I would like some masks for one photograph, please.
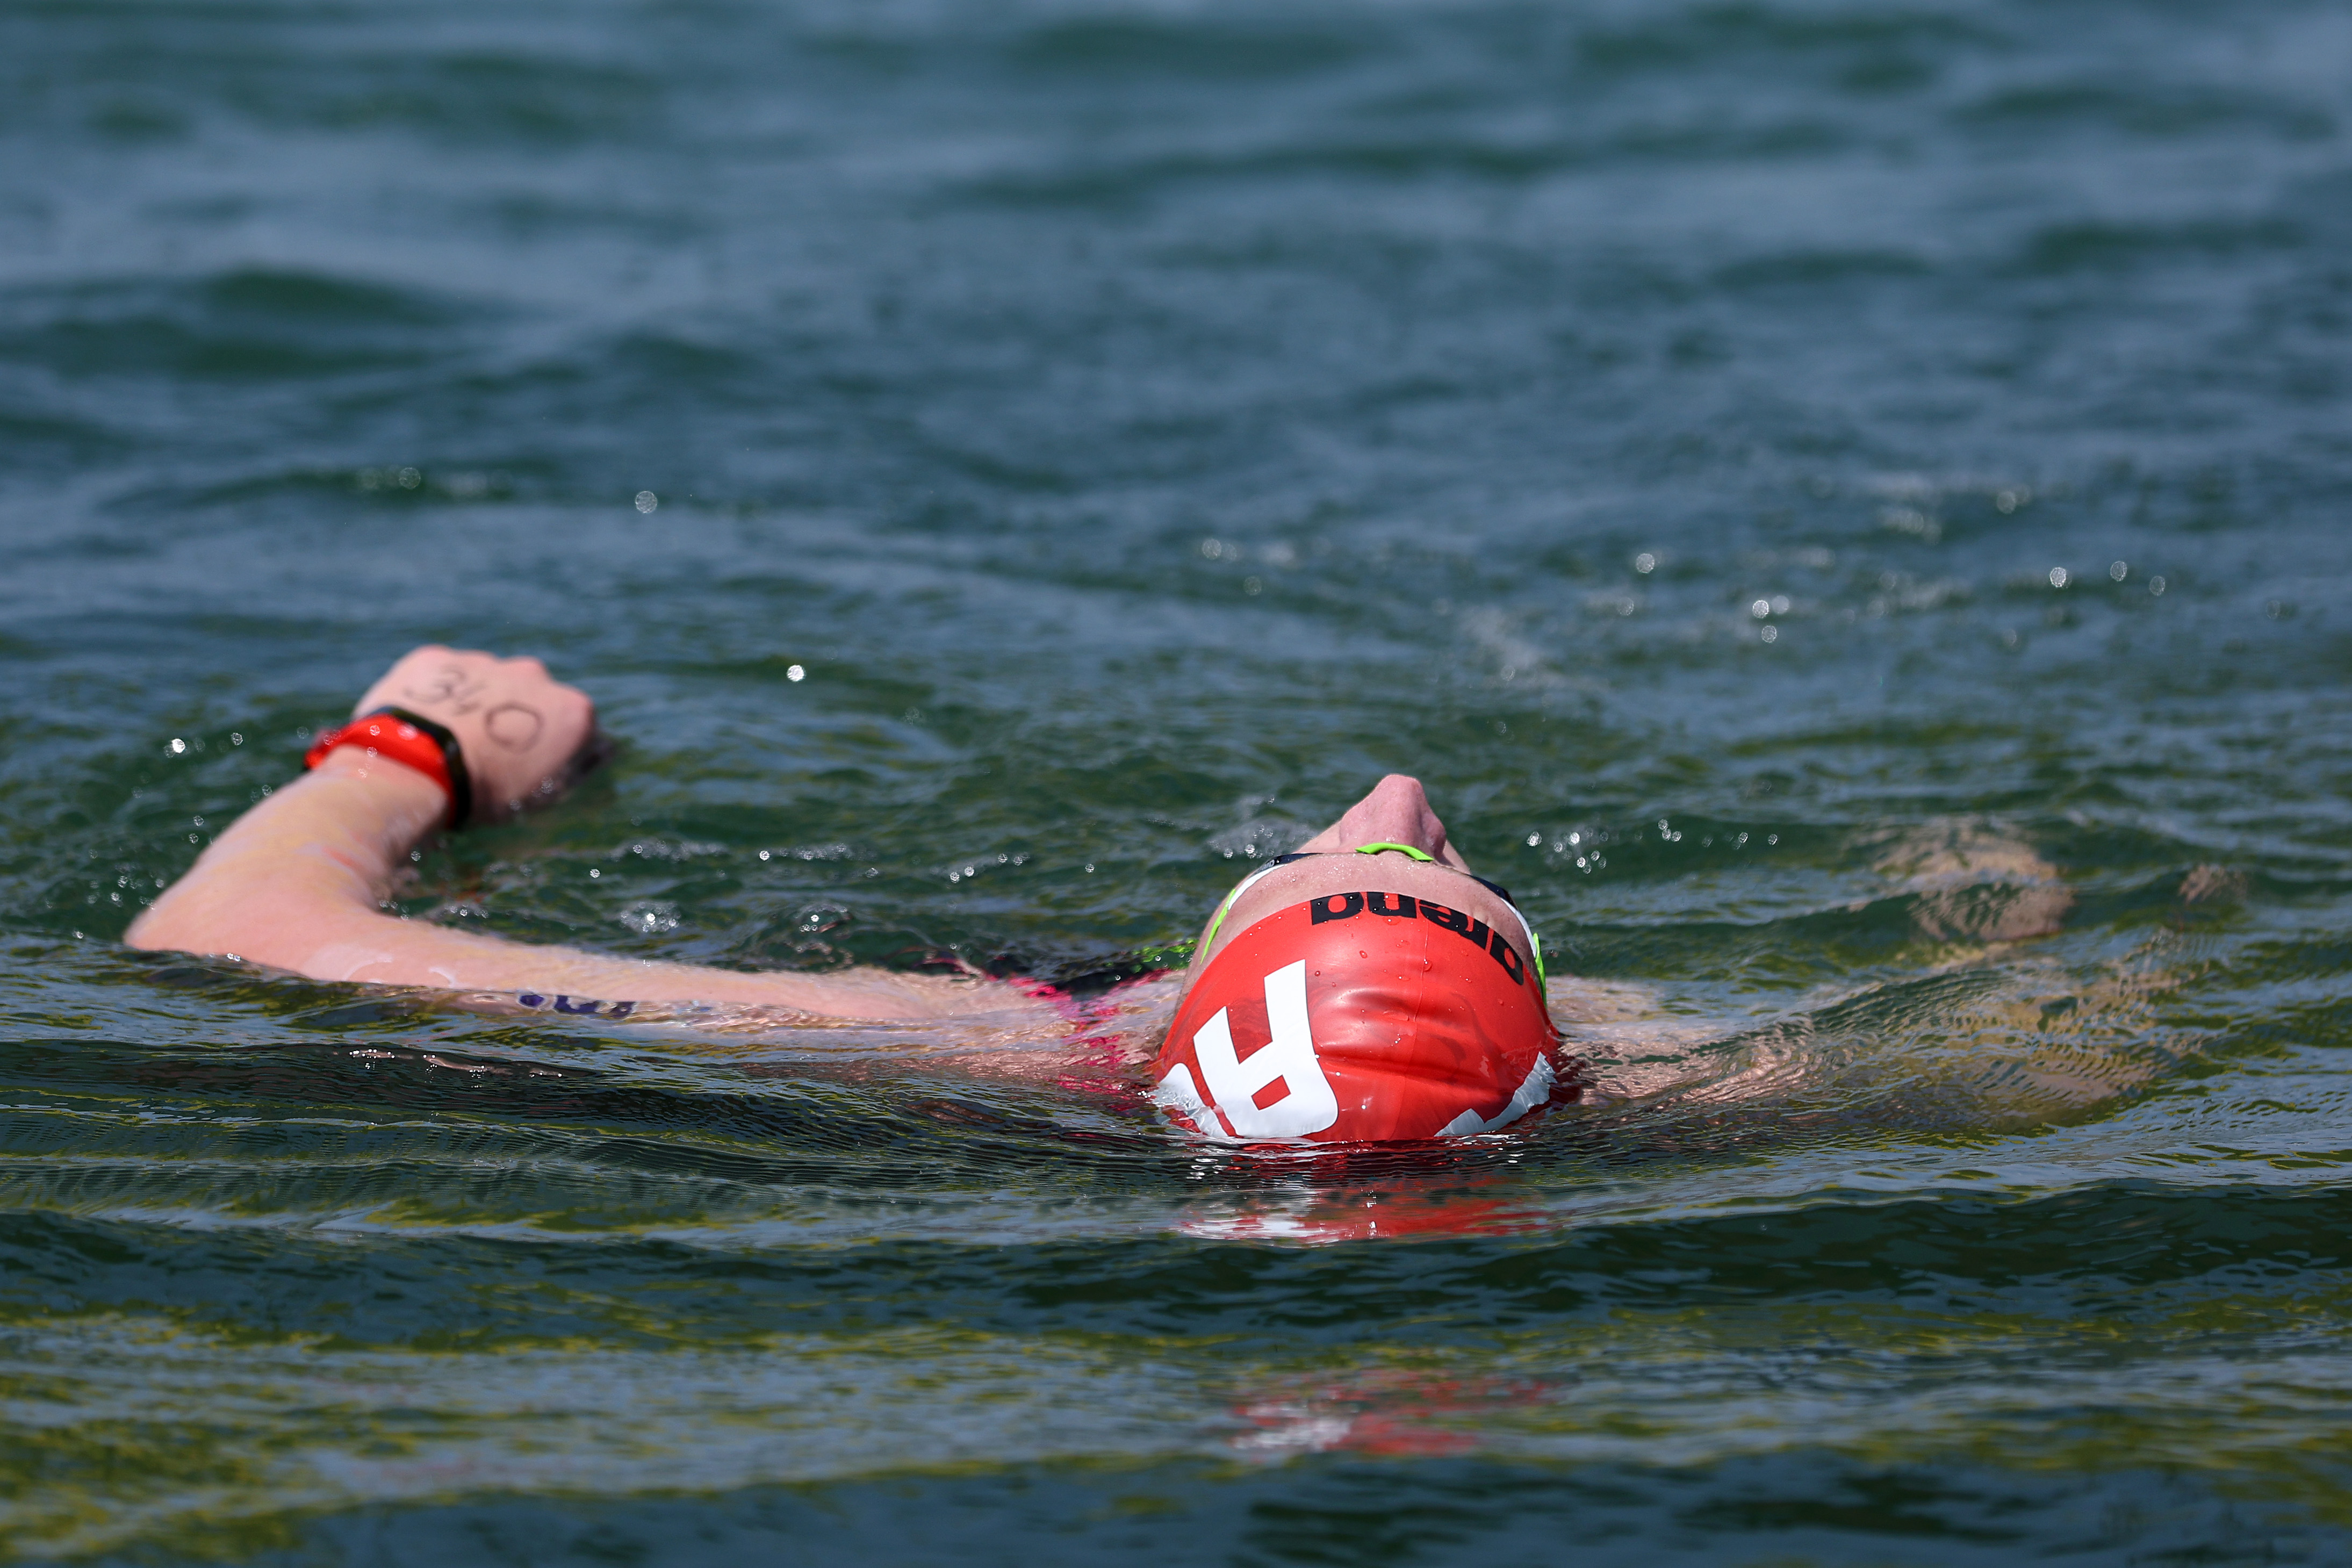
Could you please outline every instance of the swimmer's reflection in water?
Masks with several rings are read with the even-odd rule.
[[[1154,997],[1076,1000],[1037,982],[857,968],[824,974],[730,971],[516,942],[386,913],[382,902],[416,846],[435,832],[501,818],[552,798],[596,752],[593,706],[535,660],[425,646],[404,657],[357,702],[354,721],[312,748],[310,771],[238,818],[129,931],[133,946],[228,956],[316,979],[440,990],[485,1005],[729,1031],[788,1023],[956,1032],[1013,1047],[1059,1047],[1057,1065],[1026,1073],[1078,1087],[1142,1086],[1179,1128],[1220,1142],[1312,1144],[1455,1138],[1496,1131],[1549,1105],[1588,1096],[1594,1077],[1564,1053],[1537,934],[1503,889],[1473,874],[1415,780],[1392,773],[1299,849],[1246,877],[1213,910],[1186,972],[1153,984]],[[2036,860],[2019,879],[2044,890],[2021,929],[1982,932],[2001,941],[2053,928],[2067,901],[2063,885]],[[1985,846],[1963,842],[1921,852],[1924,875],[1959,887]],[[1149,1062],[1120,1026],[1165,1010],[1173,993],[1173,1022]],[[1612,1099],[1648,1091],[1637,1070],[1612,1087]],[[1959,908],[1948,889],[1922,909]],[[1585,1019],[1605,1042],[1610,1020]]]

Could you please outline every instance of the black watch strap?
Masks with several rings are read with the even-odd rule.
[[[463,828],[470,818],[472,805],[472,788],[461,746],[454,732],[446,726],[413,711],[395,706],[383,706],[362,717],[388,716],[412,726],[433,740],[441,751],[449,783],[451,798],[448,827],[452,832]]]

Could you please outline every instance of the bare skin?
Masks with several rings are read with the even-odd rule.
[[[230,956],[317,979],[487,994],[537,992],[655,1004],[742,1005],[851,1019],[926,1021],[990,1015],[1009,1025],[1027,1016],[1059,1032],[1062,1016],[1016,985],[982,978],[913,975],[866,968],[821,975],[742,972],[627,959],[562,947],[528,945],[397,916],[382,906],[413,850],[447,820],[448,800],[436,784],[411,768],[346,745],[245,814],[129,930],[131,946]],[[477,819],[493,821],[551,798],[593,730],[594,708],[583,693],[555,681],[539,661],[427,646],[406,655],[354,705],[354,716],[394,704],[448,726],[457,735],[472,775]],[[1417,780],[1391,774],[1303,849],[1331,853],[1275,869],[1227,911],[1216,945],[1266,914],[1322,893],[1375,886],[1463,909],[1507,931],[1514,922],[1505,905],[1470,878]],[[1372,860],[1344,852],[1377,841],[1410,844],[1438,858],[1429,865],[1391,852]]]

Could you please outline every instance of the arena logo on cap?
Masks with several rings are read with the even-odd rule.
[[[1485,948],[1516,984],[1523,983],[1527,975],[1526,961],[1500,932],[1465,912],[1410,895],[1378,892],[1331,893],[1313,900],[1309,905],[1311,923],[1318,925],[1355,918],[1367,912],[1390,918],[1422,918]]]
[[[1192,1036],[1194,1052],[1207,1096],[1183,1063],[1176,1063],[1162,1079],[1153,1099],[1213,1138],[1225,1135],[1217,1115],[1221,1110],[1235,1138],[1301,1138],[1329,1129],[1339,1118],[1336,1095],[1318,1059],[1308,1023],[1304,960],[1285,966],[1265,976],[1264,992],[1271,1033],[1270,1041],[1244,1060],[1237,1056],[1227,1009],[1222,1007]]]

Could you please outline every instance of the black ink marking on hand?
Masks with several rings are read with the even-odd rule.
[[[421,689],[414,686],[404,689],[403,695],[418,706],[434,705],[446,708],[453,714],[462,716],[475,711],[479,706],[478,700],[488,682],[481,677],[470,677],[463,665],[449,665],[437,671]]]
[[[544,727],[544,720],[537,710],[520,703],[507,702],[491,709],[484,717],[484,726],[489,739],[509,751],[523,752],[537,741]]]

